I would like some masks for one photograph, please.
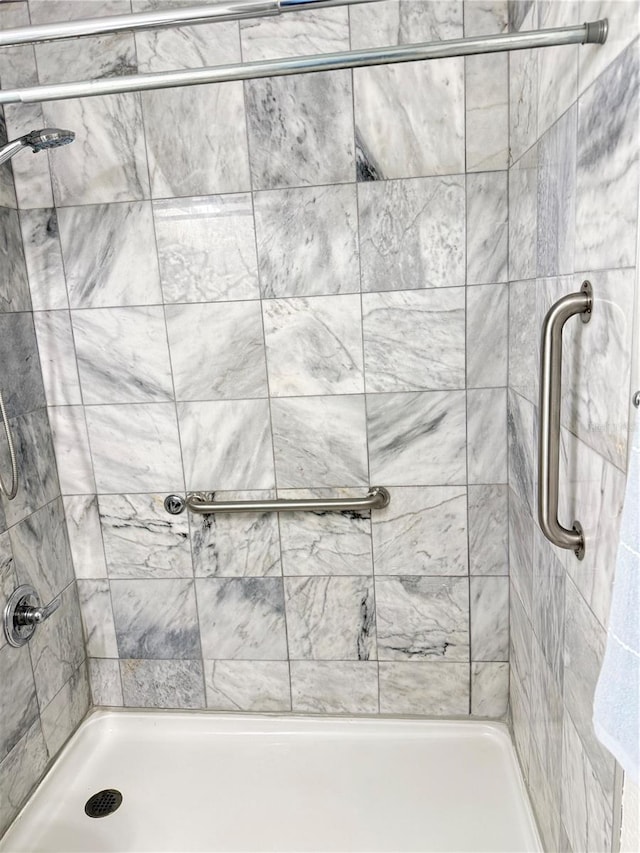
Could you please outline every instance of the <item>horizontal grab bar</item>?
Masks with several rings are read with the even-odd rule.
[[[609,24],[606,19],[575,26],[520,33],[510,33],[350,51],[182,70],[166,71],[43,85],[14,89],[0,90],[0,104],[41,102],[225,82],[322,72],[339,69],[364,67],[517,50],[583,43],[605,43]]]
[[[385,508],[390,503],[390,493],[383,487],[372,487],[366,496],[359,498],[293,499],[222,501],[207,500],[202,493],[192,493],[185,499],[178,495],[169,495],[164,502],[165,509],[170,513],[176,515],[187,509],[197,514],[252,512],[262,513],[269,512],[292,512],[296,511],[337,512],[349,510],[359,511]]]
[[[573,551],[579,560],[583,559],[585,552],[585,539],[582,527],[578,521],[574,521],[572,530],[566,528],[558,521],[561,406],[562,351],[562,336],[563,328],[568,319],[576,314],[580,314],[583,323],[589,322],[593,305],[593,292],[590,282],[584,281],[580,291],[561,298],[550,308],[545,317],[542,332],[540,372],[538,471],[538,517],[540,528],[548,540],[555,546]]]

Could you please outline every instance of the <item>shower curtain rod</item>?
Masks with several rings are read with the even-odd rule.
[[[0,91],[0,104],[31,103],[97,96],[250,79],[320,72],[332,70],[480,54],[582,43],[605,43],[608,27],[607,18],[576,26],[518,33],[493,35],[398,46],[218,66],[53,84]]]
[[[273,16],[285,13],[313,9],[376,2],[381,0],[228,0],[203,6],[162,9],[133,14],[74,20],[9,29],[0,32],[0,47],[41,43],[79,37],[138,31],[171,27],[177,27]]]

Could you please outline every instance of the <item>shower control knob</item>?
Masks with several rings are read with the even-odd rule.
[[[39,595],[31,585],[22,585],[15,590],[7,602],[4,612],[4,632],[9,644],[15,647],[20,647],[30,640],[39,624],[45,621],[57,610],[61,603],[61,596],[55,598],[48,604],[42,607]]]
[[[186,502],[183,497],[174,494],[166,497],[164,501],[164,506],[167,512],[173,515],[177,515],[182,513],[186,506]]]

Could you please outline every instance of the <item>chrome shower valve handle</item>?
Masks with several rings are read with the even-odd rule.
[[[61,603],[61,596],[58,596],[46,605],[41,605],[40,598],[36,590],[31,585],[22,585],[15,590],[9,599],[4,611],[4,627],[5,635],[9,644],[15,647],[20,647],[29,641],[33,635],[38,625],[47,620],[59,607]]]

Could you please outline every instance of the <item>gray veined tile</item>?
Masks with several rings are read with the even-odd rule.
[[[349,660],[360,661],[375,660],[377,656],[375,601],[373,579],[365,577],[285,577],[285,591],[289,656],[291,660]]]
[[[174,405],[166,403],[152,404],[131,404],[87,407],[85,411],[98,493],[119,493],[183,491],[184,484],[177,425]],[[127,437],[126,449],[121,446],[122,435]]]
[[[2,715],[2,729],[0,735],[0,762],[13,749],[38,716],[38,707],[36,693],[29,652],[26,647],[16,649],[6,644],[0,650],[0,675],[4,688],[0,693],[0,711]]]
[[[75,574],[77,579],[90,578],[102,578],[107,576],[97,499],[96,495],[72,495],[63,498],[64,510]]]
[[[35,85],[37,81],[37,72],[33,50],[31,45],[8,48],[3,48],[0,57],[0,75],[5,89],[28,85]],[[29,26],[30,22],[29,9],[27,3],[3,3],[0,9],[0,30]]]
[[[534,633],[532,645],[531,672],[531,745],[539,763],[539,771],[544,781],[544,790],[536,795],[550,800],[553,811],[559,808],[561,796],[562,720],[564,713],[561,685],[557,683],[546,663]],[[546,804],[541,813],[542,822],[548,819]],[[539,786],[541,779],[536,779],[535,784]]]
[[[289,664],[285,661],[205,661],[205,683],[207,708],[222,711],[277,712],[291,711],[291,691],[289,677]]]
[[[364,397],[360,395],[272,399],[271,404],[277,484],[279,488],[309,488],[365,485],[367,481],[366,432]]]
[[[507,171],[469,173],[466,178],[467,222],[467,235],[466,239],[467,253],[466,267],[468,284],[491,283],[506,281],[508,277],[508,214]]]
[[[445,0],[435,3],[416,3],[411,0],[391,0],[377,5],[375,16],[371,14],[371,9],[364,6],[354,6],[350,11],[351,35],[353,48],[367,48],[416,42],[459,38],[463,36],[463,4],[457,0]]]
[[[93,205],[58,209],[60,234],[71,308],[88,308],[158,304],[162,302],[150,204],[142,202],[133,202],[127,204]]]
[[[392,660],[469,661],[469,586],[466,578],[450,578],[406,577],[386,578],[376,577],[376,601],[379,660]]]
[[[464,290],[460,288],[422,290],[364,294],[362,298],[365,370],[367,392],[373,392],[458,389],[464,387],[465,377],[463,349],[460,344],[464,336],[465,320]]]
[[[509,31],[509,13],[507,0],[467,0],[464,4],[464,33],[466,37],[477,35],[487,35],[505,33]]]
[[[24,258],[19,220],[17,210],[5,208],[0,208],[0,312],[31,311],[31,300]]]
[[[509,120],[510,165],[518,160],[531,146],[537,138],[537,110],[538,62],[541,55],[541,50],[512,51],[509,55]]]
[[[121,658],[152,659],[192,659],[201,658],[194,581],[185,579],[152,579],[148,580],[112,580],[110,585],[118,648]]]
[[[471,577],[470,584],[471,656],[472,661],[508,661],[509,653],[509,578],[505,577]]]
[[[250,194],[154,200],[152,205],[155,225],[162,288],[165,302],[210,302],[259,298],[259,292],[252,203]]]
[[[152,197],[190,196],[240,192],[250,189],[250,181],[242,81],[211,85],[143,92],[142,99]],[[180,144],[176,145],[176,128],[180,128]],[[207,115],[216,116],[214,121],[202,120]]]
[[[118,651],[109,583],[106,579],[78,581],[78,592],[83,622],[87,655],[92,658],[113,658],[118,656]]]
[[[577,98],[578,58],[580,48],[576,45],[566,45],[547,49],[538,63],[538,85],[537,89],[538,101],[537,111],[538,121],[538,138],[560,116],[564,113]],[[568,0],[558,3],[553,0],[541,0],[537,4],[538,17],[537,28],[548,29],[556,27],[571,26],[582,14],[579,0]]]
[[[19,489],[12,502],[2,498],[7,527],[14,524],[49,502],[59,495],[59,487],[54,448],[46,409],[38,409],[28,414],[20,416],[10,421],[10,425],[19,474]],[[0,446],[3,460],[9,458],[4,429],[0,435]]]
[[[471,713],[475,716],[503,719],[507,713],[509,698],[509,662],[473,662],[471,666]]]
[[[509,329],[508,322],[509,293],[507,284],[496,284],[492,285],[479,285],[467,288],[466,363],[467,388],[501,387],[507,385],[507,373]]]
[[[504,485],[469,485],[468,491],[469,559],[469,571],[471,575],[499,576],[508,574],[509,568],[508,539],[508,487]]]
[[[95,309],[71,312],[79,375],[85,405],[108,403],[139,403],[168,401],[174,397],[163,309],[159,306]]]
[[[371,538],[371,521],[369,512],[346,511],[338,512],[313,512],[281,513],[279,519],[282,553],[283,575],[288,576],[336,576],[371,575],[373,570]],[[284,490],[280,489],[279,498],[346,497],[353,495],[353,489]]]
[[[80,406],[49,407],[48,411],[55,451],[60,487],[63,494],[94,494],[96,487],[84,408]]]
[[[534,405],[518,394],[510,391],[508,395],[507,406],[507,426],[509,461],[509,485],[531,515],[534,507],[534,497],[533,493],[534,483]]]
[[[364,389],[362,346],[362,323],[360,295],[349,295],[267,300],[263,302],[264,331],[269,377],[269,388],[272,396],[290,396],[361,393]]]
[[[468,715],[470,702],[469,687],[469,663],[389,662],[381,662],[379,666],[380,700],[380,712],[384,714],[406,714],[424,716],[437,716]]]
[[[100,495],[99,508],[106,564],[109,577],[113,579],[192,577],[191,555],[189,545],[189,522],[186,515],[174,516],[168,514],[163,505],[164,495]]]
[[[390,505],[383,510],[375,511],[372,517],[373,550],[376,576],[389,575],[467,575],[467,512],[466,493],[464,487],[444,487],[405,487],[392,490]]]
[[[279,530],[277,514],[271,512],[263,513],[224,514],[195,515],[190,518],[190,532],[194,571],[197,577],[268,577],[281,575]],[[233,492],[216,492],[208,493],[212,500],[262,500],[275,498],[275,491]]]
[[[259,192],[254,195],[256,237],[262,293],[264,297],[304,296],[356,292],[360,291],[359,274],[358,229],[356,187],[352,185],[312,187],[299,187]]]
[[[177,407],[187,489],[207,491],[224,490],[271,489],[275,487],[271,433],[269,415],[269,404],[267,400],[234,400],[213,402],[182,402]]]
[[[257,189],[271,189],[279,187],[352,182],[355,176],[351,75],[349,71],[339,70],[325,73],[249,81],[245,88],[253,186]]]
[[[362,290],[367,291],[400,290],[455,286],[464,284],[465,277],[464,244],[465,214],[465,195],[464,176],[451,176],[358,184],[362,275]]]
[[[93,705],[117,707],[123,705],[123,698],[119,659],[109,659],[89,658],[87,662]]]
[[[68,307],[66,284],[59,238],[57,214],[53,208],[20,210],[20,221],[29,286],[34,310],[45,310],[62,309]]]
[[[4,613],[4,608],[10,596],[18,585],[14,565],[14,563],[9,534],[7,531],[0,533],[0,607]],[[2,648],[7,642],[4,630],[0,635],[0,648]]]
[[[262,320],[260,301],[251,301],[201,304],[167,305],[165,310],[176,400],[206,400],[266,397],[268,392]]]
[[[149,197],[149,182],[139,94],[117,94],[96,98],[67,100],[43,105],[44,126],[58,126],[74,130],[77,135],[73,144],[50,153],[51,175],[56,205],[82,205],[133,200]],[[90,235],[95,239],[98,229]],[[34,206],[47,206],[46,202]]]
[[[170,709],[200,709],[205,707],[203,669],[202,660],[133,660],[120,661],[123,699],[125,707],[136,707]]]
[[[629,44],[640,34],[640,19],[636,5],[625,0],[582,0],[580,11],[586,21],[591,21],[607,18],[609,26],[605,45],[594,44],[584,45],[579,52],[579,94],[583,94],[587,89],[622,51]]]
[[[292,710],[299,713],[364,714],[376,714],[378,710],[378,666],[376,662],[326,661],[291,661],[291,676]]]
[[[6,314],[0,313],[0,362],[3,374],[2,391],[7,415],[10,419],[45,406],[45,398],[32,313],[24,312]]]
[[[508,365],[509,387],[532,403],[536,403],[538,399],[539,355],[539,342],[541,321],[537,309],[541,283],[535,280],[520,282],[510,282],[509,287],[509,326]]]
[[[467,171],[472,172],[506,169],[508,165],[509,110],[508,73],[509,54],[498,54],[491,56],[471,56],[465,58],[465,119],[466,159]],[[472,3],[467,6],[481,5]]]
[[[303,10],[278,17],[244,20],[240,22],[240,33],[243,62],[289,57],[347,51],[350,49],[349,26],[349,16],[347,8],[328,8]]]
[[[69,312],[62,310],[37,312],[33,314],[46,398],[49,405],[76,405],[82,403],[76,358],[76,354]]]
[[[54,204],[49,160],[47,156],[41,155],[36,157],[14,157],[10,166],[13,176],[18,204],[21,210],[32,208],[51,208]],[[17,138],[27,133],[34,128],[47,126],[41,104],[16,104],[4,106],[4,112],[9,138]]]
[[[508,479],[507,462],[507,427],[506,388],[471,390],[467,391],[467,431],[468,477],[470,483],[481,484],[506,484]]]
[[[510,281],[535,278],[537,266],[537,187],[538,155],[537,146],[533,146],[509,171],[508,176],[509,215],[508,224],[509,272]]]
[[[533,537],[534,523],[529,507],[518,497],[511,487],[509,493],[509,574],[515,590],[520,597],[528,617],[532,619],[533,605]]]
[[[41,721],[43,733],[50,755],[54,756],[64,745],[76,729],[89,709],[90,705],[90,689],[86,666],[84,661],[75,671],[55,697],[41,712]]]
[[[287,641],[282,580],[277,578],[206,578],[196,580],[199,613],[201,617],[202,654],[205,659],[249,660],[287,660]]]
[[[534,525],[532,624],[545,660],[558,684],[562,686],[564,665],[563,660],[565,609],[565,569],[562,561],[562,557],[543,535],[538,526]]]
[[[458,58],[443,59],[436,63],[409,63],[359,69],[354,70],[354,102],[356,133],[358,141],[358,176],[359,180],[403,178],[463,173],[465,160],[464,139],[464,61]],[[423,91],[429,91],[429,98],[423,97]]]
[[[466,428],[465,395],[462,391],[399,393],[369,395],[367,399],[368,426],[371,482],[382,485],[462,485],[466,480],[466,464],[465,460]]]
[[[510,606],[509,610],[510,622],[509,653],[511,683],[517,683],[527,718],[530,713],[532,653],[533,631],[527,614],[513,585],[510,591]]]
[[[4,831],[16,815],[35,786],[45,773],[49,760],[49,756],[42,732],[40,721],[38,719],[26,733],[2,764],[2,772],[0,776],[0,831]]]

